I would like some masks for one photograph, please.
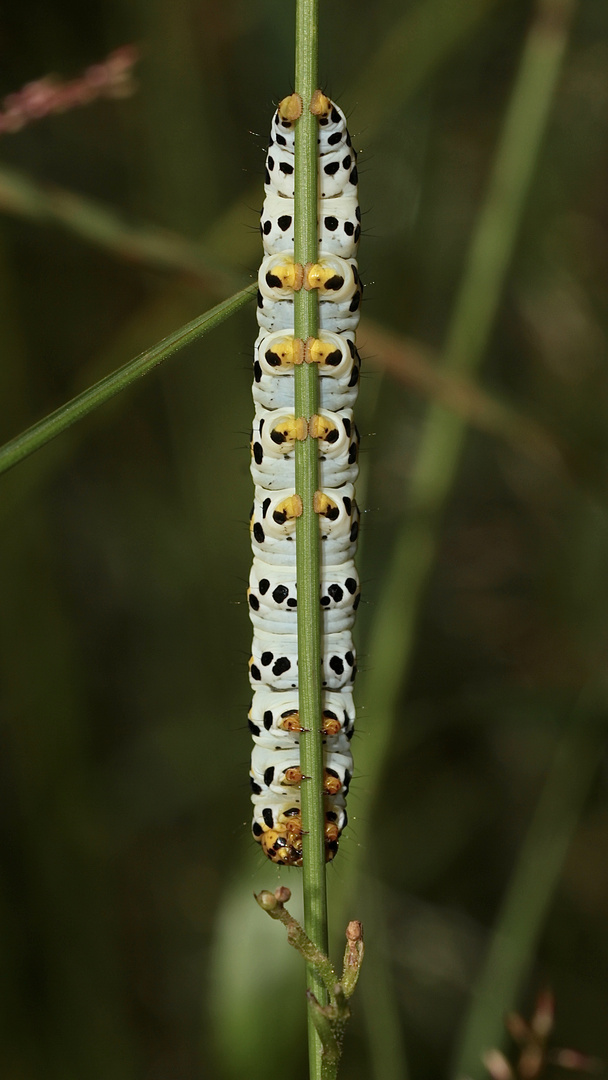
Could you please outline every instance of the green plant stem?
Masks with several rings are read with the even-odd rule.
[[[341,1046],[334,1032],[332,1023],[319,1007],[311,991],[307,990],[308,1007],[308,1016],[315,1029],[320,1042],[323,1046],[324,1051],[320,1064],[320,1080],[334,1080],[337,1074],[341,1051]]]
[[[255,293],[257,286],[249,286],[168,336],[154,346],[93,385],[0,448],[0,473],[5,472],[63,432],[141,377],[163,362],[176,351],[184,347],[217,326],[250,300]]]
[[[303,730],[300,739],[301,772],[308,778],[302,781],[304,927],[307,935],[323,953],[328,954],[327,905],[326,895],[322,742],[321,737],[321,636],[319,597],[320,579],[319,519],[313,508],[313,498],[318,486],[318,450],[316,440],[309,437],[296,445],[296,491],[302,499],[303,513],[297,522],[296,549],[298,592],[298,669],[300,718]],[[317,121],[308,108],[318,80],[318,0],[298,0],[296,7],[295,91],[302,97],[303,113],[296,125],[295,144],[295,261],[304,265],[317,260]],[[303,364],[295,369],[295,414],[308,420],[318,409],[318,373],[315,364]],[[316,292],[302,289],[295,296],[295,336],[305,341],[318,333],[318,302]],[[310,1080],[319,1080],[321,1073],[321,1043],[308,1010]],[[307,987],[322,1005],[327,999],[324,987],[315,969],[309,964],[307,968]]]

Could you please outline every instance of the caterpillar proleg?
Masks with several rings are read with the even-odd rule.
[[[254,742],[250,775],[253,807],[252,833],[270,859],[288,865],[302,864],[302,829],[300,793],[296,552],[296,520],[303,506],[295,491],[295,444],[308,436],[318,440],[320,490],[315,497],[321,555],[320,605],[323,637],[322,678],[322,728],[324,752],[325,846],[327,860],[333,859],[347,820],[345,802],[353,767],[350,744],[354,728],[352,686],[357,669],[351,631],[360,597],[360,585],[354,563],[359,523],[355,492],[359,438],[352,411],[357,396],[360,362],[355,343],[362,289],[355,259],[360,233],[356,159],[342,110],[317,91],[314,110],[318,118],[318,262],[303,268],[294,263],[294,119],[283,101],[274,115],[266,160],[265,197],[260,224],[264,253],[258,276],[258,336],[255,346],[253,395],[255,410],[251,439],[251,470],[255,491],[250,523],[253,563],[247,595],[254,632],[249,674],[254,694],[248,721]],[[303,362],[318,364],[320,413],[307,421],[295,417],[294,366]],[[294,291],[302,287],[319,290],[319,337],[304,343],[294,339]]]

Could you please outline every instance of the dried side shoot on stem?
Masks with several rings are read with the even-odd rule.
[[[337,1074],[344,1034],[350,1014],[348,1002],[356,986],[364,953],[362,924],[355,920],[349,923],[346,930],[346,943],[342,975],[340,980],[327,956],[312,943],[301,926],[284,907],[291,895],[289,888],[282,886],[272,892],[265,890],[254,896],[257,902],[272,918],[282,922],[286,928],[288,942],[299,951],[305,961],[314,967],[328,994],[329,1004],[321,1005],[311,990],[306,991],[311,1017],[322,1044],[322,1080],[332,1080]]]

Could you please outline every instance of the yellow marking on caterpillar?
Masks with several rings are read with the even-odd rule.
[[[331,843],[336,841],[339,837],[340,833],[338,826],[334,823],[326,822],[324,830],[325,836],[326,841]]]
[[[284,773],[283,783],[287,785],[299,786],[302,779],[302,773],[299,766],[295,766],[286,769]]]
[[[278,726],[282,731],[294,732],[298,733],[302,731],[299,710],[290,710],[286,715],[282,716]],[[339,720],[334,716],[324,711],[322,718],[322,733],[329,736],[335,736],[339,734],[341,727]]]
[[[312,438],[326,439],[331,431],[337,430],[336,425],[329,419],[314,413],[309,422],[309,433]]]
[[[309,263],[304,267],[303,274],[303,280],[304,288],[308,291],[315,289],[324,289],[327,281],[336,276],[336,272],[335,267],[326,267],[319,263]]]
[[[337,504],[323,492],[319,491],[314,493],[313,504],[313,511],[321,515],[326,515],[332,510],[337,509]]]
[[[270,276],[278,278],[280,282],[280,287],[297,291],[301,289],[304,282],[304,269],[300,263],[290,263],[274,265],[267,273],[266,278]]]
[[[286,442],[304,441],[308,435],[308,423],[304,417],[287,416],[282,418],[271,428],[272,432],[278,432]]]
[[[330,775],[326,769],[324,775],[324,789],[326,793],[334,796],[338,794],[342,786],[340,779],[338,777]]]
[[[337,718],[328,716],[325,712],[323,715],[322,732],[327,735],[334,736],[340,732],[340,724]]]
[[[327,116],[331,113],[332,101],[320,90],[318,89],[313,93],[309,107],[312,114],[318,117]]]
[[[298,494],[294,494],[281,501],[274,510],[274,514],[285,514],[286,520],[292,520],[297,518],[303,514],[303,508],[302,499]]]
[[[299,441],[304,441],[307,437],[309,433],[309,426],[307,421],[304,417],[300,417],[295,420],[296,430],[296,439]]]
[[[279,103],[277,111],[281,119],[286,121],[293,122],[301,116],[303,111],[303,102],[300,94],[294,93],[282,99]]]
[[[301,339],[291,338],[287,338],[278,342],[268,350],[272,355],[277,357],[280,362],[279,367],[288,368],[303,362],[304,356],[304,344]]]
[[[323,366],[326,363],[327,357],[336,351],[336,346],[313,337],[309,337],[305,343],[304,361],[308,363],[318,363]]]
[[[278,725],[280,729],[285,731],[300,732],[301,728],[300,719],[298,710],[291,710],[286,716],[282,717],[280,724]]]

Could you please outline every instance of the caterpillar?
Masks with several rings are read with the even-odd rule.
[[[295,491],[295,443],[309,435],[319,440],[319,486],[314,506],[319,518],[321,554],[322,670],[322,730],[324,755],[325,847],[327,861],[334,858],[347,818],[345,800],[354,767],[350,747],[355,718],[352,690],[357,665],[351,630],[360,598],[360,585],[354,562],[359,524],[355,492],[359,438],[352,411],[358,391],[360,360],[355,343],[362,289],[355,258],[361,229],[356,156],[342,110],[318,90],[310,107],[318,118],[318,263],[304,269],[294,263],[294,130],[302,105],[297,94],[282,100],[274,114],[265,170],[265,197],[260,223],[264,255],[259,271],[257,318],[260,330],[254,347],[253,382],[254,417],[251,438],[251,472],[255,490],[250,525],[253,560],[247,595],[254,636],[248,674],[254,692],[248,723],[254,741],[250,774],[253,808],[252,833],[270,860],[287,865],[302,865],[302,827],[300,797],[297,607],[295,524],[302,505]],[[308,421],[295,417],[294,366],[304,361],[318,364],[320,412]],[[294,338],[294,291],[302,286],[319,290],[319,338],[304,343]]]

